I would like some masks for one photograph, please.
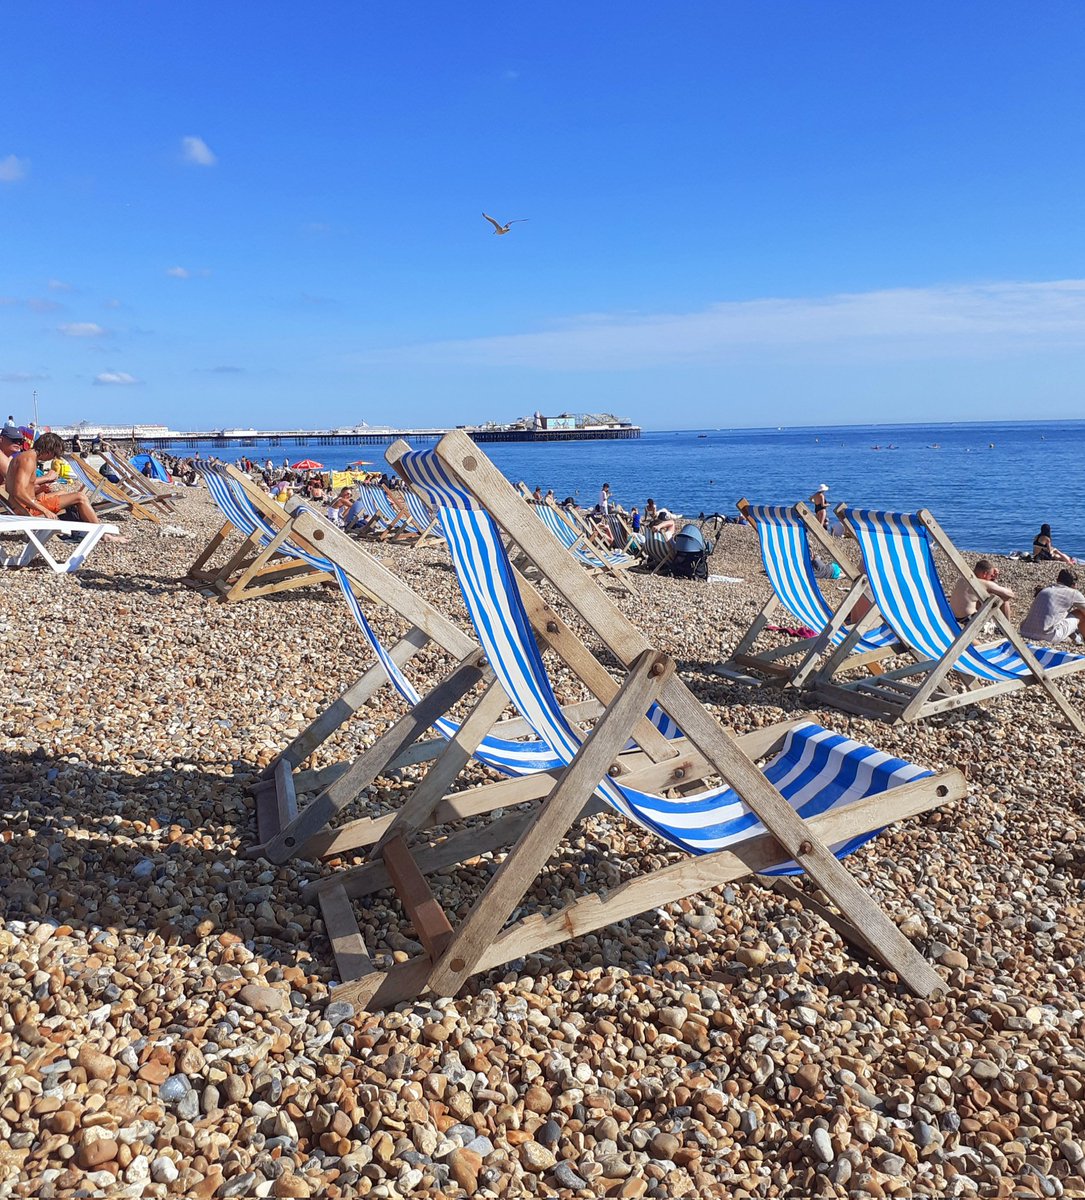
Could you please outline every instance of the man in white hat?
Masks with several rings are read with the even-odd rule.
[[[816,519],[827,529],[828,527],[828,503],[827,494],[829,490],[829,485],[822,483],[810,498],[813,505]]]

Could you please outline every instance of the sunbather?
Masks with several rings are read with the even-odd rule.
[[[24,450],[11,458],[6,470],[5,484],[15,514],[57,520],[61,512],[72,511],[82,523],[99,524],[100,520],[83,490],[56,493],[39,489],[36,471],[40,462],[46,465],[64,452],[64,443],[58,434],[48,432],[39,436],[31,449]],[[129,540],[118,535],[106,535],[108,540],[124,542]]]
[[[1055,547],[1052,542],[1051,529],[1049,523],[1043,523],[1033,542],[1033,561],[1058,561],[1069,563],[1074,561],[1071,557]]]
[[[976,577],[985,583],[987,594],[996,597],[999,601],[998,606],[1007,617],[1012,617],[1010,601],[1016,597],[1013,590],[996,582],[999,576],[998,568],[986,558],[981,558],[975,564],[973,571]],[[965,624],[974,616],[980,605],[980,599],[964,577],[960,575],[950,597],[950,607],[960,623]]]

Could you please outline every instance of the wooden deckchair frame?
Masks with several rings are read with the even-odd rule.
[[[228,520],[212,537],[188,570],[183,582],[214,595],[224,602],[232,603],[334,580],[329,572],[316,569],[304,559],[290,554],[290,543],[318,557],[321,552],[295,534],[291,517],[284,508],[262,492],[243,472],[227,464],[215,469],[225,473],[243,488],[249,500],[278,532],[266,546],[262,545],[263,530],[246,535]],[[242,538],[241,545],[223,562],[216,566],[209,565],[216,553],[235,533]]]
[[[400,767],[444,757],[438,773],[427,776],[426,789],[441,788],[427,825],[479,814],[541,798],[553,787],[553,775],[545,772],[509,779],[452,796],[444,795],[485,735],[513,740],[532,733],[522,718],[499,719],[508,703],[500,689],[494,689],[477,644],[340,530],[303,508],[292,515],[291,534],[340,566],[360,595],[397,613],[411,628],[388,652],[400,667],[432,641],[458,660],[448,675],[351,764],[337,763],[316,771],[297,771],[301,764],[368,700],[387,680],[381,663],[374,664],[301,732],[262,772],[257,788],[258,842],[249,853],[280,863],[294,857],[327,857],[370,846],[391,818],[364,818],[335,829],[332,822],[380,776]],[[579,725],[598,716],[619,687],[554,611],[521,579],[540,640],[553,648],[596,698],[563,707],[568,720]],[[615,773],[649,770],[659,786],[683,785],[708,773],[708,763],[682,739],[668,740],[645,720],[633,732],[640,749],[621,754]],[[433,721],[481,685],[485,690],[455,742],[467,751],[449,750],[444,738],[429,736]],[[304,806],[298,802],[303,793],[311,793]]]
[[[755,766],[747,752],[708,712],[677,677],[672,660],[656,651],[555,541],[537,537],[537,520],[506,480],[463,432],[457,431],[442,438],[435,451],[445,469],[486,507],[502,531],[629,671],[600,720],[535,811],[505,814],[484,829],[411,848],[406,842],[432,822],[450,781],[480,738],[488,690],[422,782],[376,840],[369,864],[346,877],[342,872],[313,886],[345,984],[336,994],[361,1006],[388,1005],[426,990],[454,995],[471,975],[656,906],[744,876],[789,857],[798,863],[844,916],[843,929],[916,992],[925,996],[940,988],[943,981],[823,843],[867,831],[965,794],[965,783],[959,771],[926,778],[805,822]],[[593,793],[603,775],[621,770],[618,755],[655,701],[679,723],[690,746],[740,794],[770,832],[736,849],[688,859],[626,883],[604,899],[592,894],[549,917],[528,917],[504,926],[574,821],[594,808]],[[424,949],[408,961],[379,970],[369,956],[351,906],[351,898],[392,883]],[[514,845],[463,922],[454,930],[430,889],[424,875],[512,841]],[[409,448],[402,440],[388,450],[387,459],[396,469]]]
[[[567,550],[582,569],[592,576],[602,576],[620,585],[631,595],[637,595],[626,573],[636,561],[632,556],[628,556],[628,562],[619,564],[608,561],[607,555],[615,553],[613,546],[604,546],[596,540],[596,533],[577,510],[570,511],[552,500],[540,502],[558,514],[559,518],[579,537]],[[574,552],[578,547],[595,556],[595,564],[576,559]],[[529,499],[528,504],[540,504]]]
[[[160,517],[153,509],[129,496],[121,486],[112,483],[83,457],[69,451],[62,456],[70,462],[77,461],[79,467],[95,487],[95,493],[113,500],[117,509],[122,508],[138,519],[144,519],[156,524],[160,524]]]
[[[146,504],[158,504],[171,513],[177,511],[171,502],[179,497],[179,493],[169,491],[161,481],[144,475],[133,467],[130,461],[117,451],[99,451],[101,456],[114,470],[122,480],[122,485],[135,489],[136,494],[129,497]]]
[[[810,684],[816,668],[830,646],[832,637],[851,611],[859,596],[853,596],[855,583],[863,576],[840,552],[831,536],[804,502],[799,501],[791,509],[802,522],[808,535],[840,568],[842,576],[850,586],[848,597],[833,610],[839,621],[830,621],[815,637],[755,651],[755,646],[774,612],[780,610],[787,611],[774,590],[738,642],[729,657],[714,668],[716,673],[735,680],[760,686],[765,682],[800,689]],[[865,668],[873,674],[882,674],[880,662],[901,652],[901,646],[889,646],[882,649],[849,655],[836,661],[836,669]],[[756,527],[750,502],[744,497],[737,502],[736,508],[751,527]],[[870,628],[875,620],[868,615],[858,624],[858,634]],[[749,675],[750,670],[759,672],[764,678]]]
[[[856,640],[854,631],[827,659],[815,682],[817,696],[844,710],[888,720],[910,722],[1036,685],[1053,701],[1076,732],[1085,733],[1085,721],[1053,680],[1083,670],[1085,663],[1068,663],[1052,668],[1043,668],[1014,624],[1004,614],[996,597],[992,596],[930,512],[922,508],[915,516],[954,568],[964,578],[980,600],[980,607],[940,659],[925,659],[911,651],[918,663],[885,673],[876,679],[844,683],[832,680],[834,670]],[[989,683],[955,671],[954,663],[981,637],[984,628],[991,620],[1029,667],[1029,676]],[[851,537],[856,536],[847,518],[847,506],[842,504],[834,511]],[[956,675],[965,682],[965,691],[950,690],[950,679]],[[909,678],[919,674],[925,677],[912,683]],[[855,586],[866,586],[864,575]],[[876,605],[870,612],[877,616]]]

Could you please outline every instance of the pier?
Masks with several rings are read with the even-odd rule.
[[[84,440],[98,433],[107,441],[126,443],[157,449],[205,446],[220,448],[240,447],[311,446],[369,446],[389,444],[400,438],[416,443],[436,441],[449,432],[451,428],[428,428],[396,430],[381,428],[363,428],[347,430],[266,430],[230,429],[214,431],[175,431],[157,427],[130,428],[106,427],[98,429],[89,424],[79,427],[53,427],[63,436],[68,437],[77,432]],[[539,443],[593,440],[623,440],[640,438],[642,430],[638,425],[623,423],[603,426],[531,428],[513,426],[481,427],[458,426],[479,444],[503,442]]]

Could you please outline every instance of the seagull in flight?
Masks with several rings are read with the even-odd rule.
[[[510,221],[503,225],[487,214],[483,213],[483,217],[494,226],[494,235],[503,235],[509,232],[512,224],[517,223],[524,223],[530,219],[519,219]]]

